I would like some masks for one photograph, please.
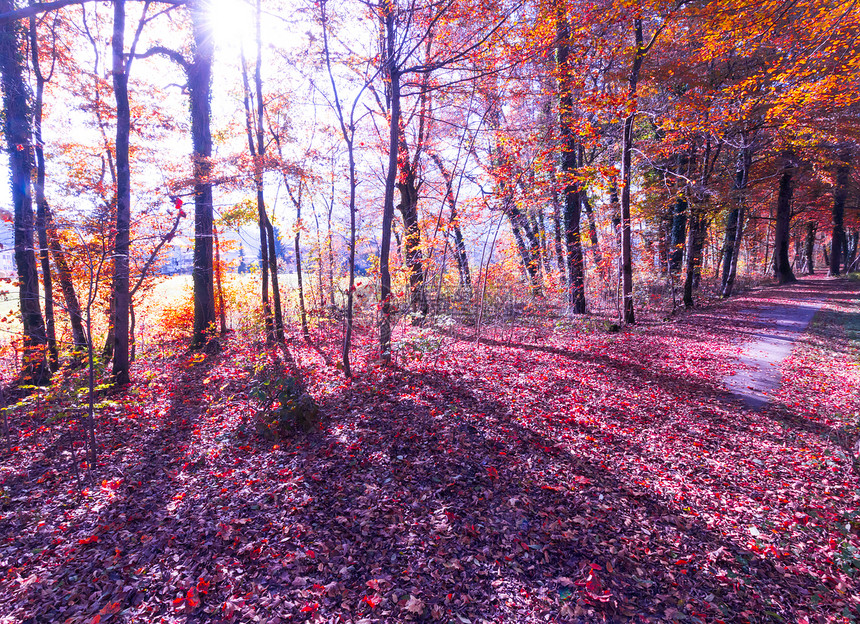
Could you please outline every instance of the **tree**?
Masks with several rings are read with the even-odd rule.
[[[40,249],[46,304],[46,318],[48,314],[48,304],[53,301],[49,253],[54,261],[69,317],[72,333],[75,360],[80,359],[81,355],[88,347],[88,339],[83,327],[83,321],[80,303],[76,294],[73,282],[72,272],[52,216],[51,208],[45,194],[46,166],[44,155],[42,129],[44,87],[54,73],[56,58],[56,33],[52,33],[54,40],[51,61],[51,68],[47,78],[42,72],[40,62],[40,49],[35,16],[29,19],[29,33],[32,68],[35,80],[33,133],[36,164],[35,196],[37,207],[37,217]]]
[[[779,180],[779,187],[777,200],[773,260],[772,264],[774,275],[780,285],[796,281],[789,259],[789,240],[793,187],[793,173],[797,165],[794,161],[794,154],[788,150],[783,156],[783,165]]]
[[[265,205],[263,178],[265,163],[264,118],[265,111],[262,90],[262,77],[261,2],[257,0],[256,7],[256,55],[254,77],[255,90],[253,95],[250,86],[243,52],[241,56],[241,67],[244,91],[243,103],[245,111],[246,131],[250,154],[254,164],[254,182],[257,199],[258,221],[260,240],[262,283],[262,300],[266,325],[269,338],[284,343],[284,328],[278,280],[277,261],[274,230]],[[268,278],[271,274],[272,292],[272,307],[269,306]]]
[[[34,222],[31,191],[32,159],[31,142],[31,111],[27,96],[27,89],[23,76],[22,60],[20,51],[21,29],[16,22],[6,22],[0,25],[0,79],[2,83],[5,118],[4,131],[9,161],[11,190],[14,212],[15,263],[17,267],[19,287],[18,292],[24,333],[21,380],[27,383],[42,384],[50,378],[50,372],[46,358],[47,334],[39,303],[38,281],[33,232]],[[0,0],[0,13],[7,13],[15,9],[12,0]]]
[[[214,55],[214,41],[208,21],[212,8],[211,0],[189,0],[186,5],[192,24],[192,51],[190,60],[177,51],[156,45],[140,56],[147,57],[158,53],[167,57],[181,67],[186,76],[190,107],[195,215],[194,258],[192,275],[194,298],[194,320],[192,346],[201,346],[206,343],[208,335],[216,320],[214,288],[213,251],[214,232],[213,227],[213,198],[211,178],[212,164],[211,103],[212,67]]]
[[[130,320],[131,304],[129,262],[129,251],[131,216],[131,174],[129,157],[131,118],[128,84],[130,70],[142,31],[148,22],[173,8],[169,7],[147,18],[147,12],[150,4],[149,0],[145,1],[132,41],[129,53],[125,52],[125,40],[126,0],[115,0],[114,5],[113,35],[111,40],[113,85],[116,104],[116,129],[115,152],[116,174],[116,232],[114,246],[112,293],[113,301],[112,321],[114,336],[113,344],[112,379],[118,386],[130,383]]]
[[[560,3],[557,11],[557,63],[559,70],[559,119],[562,141],[562,172],[564,180],[564,227],[567,252],[568,300],[570,311],[576,314],[585,314],[586,308],[584,281],[584,266],[581,239],[580,223],[582,202],[582,190],[575,178],[579,164],[577,161],[578,147],[575,134],[572,84],[573,80],[570,53],[570,43],[571,30],[565,10]]]
[[[851,154],[848,148],[844,148],[840,155],[836,173],[836,182],[833,192],[832,227],[832,248],[829,271],[829,275],[838,277],[843,261],[843,247],[845,247],[845,240],[844,215],[850,177]],[[845,262],[845,269],[848,270],[848,262]]]

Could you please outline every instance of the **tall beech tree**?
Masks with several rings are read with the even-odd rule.
[[[115,154],[117,180],[116,199],[116,231],[114,247],[112,292],[113,300],[113,316],[111,320],[114,333],[112,375],[116,384],[121,385],[129,384],[129,322],[130,304],[129,281],[129,238],[131,215],[131,178],[129,158],[130,124],[131,120],[128,90],[129,70],[134,55],[125,55],[125,0],[115,0],[112,45],[112,69],[114,92],[116,103],[116,123]]]
[[[582,203],[582,189],[576,178],[578,166],[577,157],[579,152],[576,136],[573,99],[573,82],[570,45],[571,29],[564,5],[559,4],[556,17],[557,39],[556,59],[558,68],[559,102],[559,121],[562,145],[561,149],[564,207],[564,226],[567,254],[568,302],[571,313],[584,314],[586,310],[584,279],[584,265],[582,248],[580,223]]]
[[[22,380],[29,383],[42,384],[50,378],[50,370],[46,359],[47,339],[46,326],[40,309],[37,264],[34,249],[34,220],[31,190],[33,159],[31,136],[31,108],[28,99],[28,89],[23,77],[22,40],[23,32],[19,23],[8,21],[0,24],[0,78],[2,82],[4,109],[4,133],[9,162],[11,193],[14,210],[14,228],[15,262],[17,267],[19,300],[23,327]],[[10,13],[15,8],[12,0],[0,0],[0,13]]]
[[[265,110],[263,97],[262,74],[261,1],[257,0],[255,15],[256,37],[256,53],[254,69],[254,91],[251,90],[244,54],[241,55],[241,68],[244,91],[243,97],[246,133],[250,153],[253,163],[253,173],[257,204],[262,276],[262,299],[265,321],[269,338],[284,343],[284,326],[280,295],[275,233],[265,203],[263,176],[265,168],[265,153],[266,147],[264,127]],[[269,302],[269,278],[271,278],[271,306]]]
[[[725,298],[731,296],[735,282],[746,213],[746,191],[749,180],[749,174],[752,164],[752,147],[747,143],[748,137],[743,135],[744,142],[739,155],[735,175],[734,190],[736,194],[734,206],[730,209],[727,221],[723,255],[721,286],[721,296]]]
[[[210,17],[213,8],[211,0],[188,0],[186,4],[192,27],[192,47],[190,60],[178,51],[160,46],[151,47],[141,58],[160,53],[175,62],[183,71],[187,80],[191,125],[193,182],[194,186],[195,228],[192,277],[193,283],[194,315],[192,345],[203,346],[216,321],[214,286],[213,243],[214,237],[212,174],[211,96],[212,70],[215,46]]]
[[[797,166],[794,153],[789,150],[782,155],[782,170],[780,174],[776,208],[776,216],[774,228],[774,247],[772,265],[774,276],[780,285],[796,281],[789,258],[789,247],[790,225],[792,206],[794,170]]]
[[[844,224],[845,218],[845,206],[848,194],[848,189],[850,177],[851,152],[845,147],[839,155],[839,161],[836,167],[836,178],[833,192],[831,252],[829,275],[834,276],[840,275],[843,262],[847,273],[849,262],[842,252],[845,247],[846,237]]]
[[[71,269],[45,193],[46,167],[42,130],[44,90],[46,83],[50,81],[56,66],[56,33],[52,31],[52,42],[51,67],[46,77],[42,72],[40,58],[40,48],[36,18],[32,16],[29,20],[29,34],[32,72],[35,80],[33,122],[34,151],[36,158],[35,198],[37,207],[37,222],[46,306],[46,319],[48,315],[48,304],[53,301],[50,259],[53,259],[69,319],[72,335],[75,360],[79,360],[88,347],[88,339],[83,326],[83,319],[81,307],[74,285]]]
[[[45,194],[45,163],[42,136],[43,98],[46,77],[42,73],[39,58],[39,49],[35,17],[30,17],[28,35],[31,55],[31,66],[35,81],[35,88],[33,108],[33,145],[36,163],[36,177],[34,183],[36,209],[36,228],[39,244],[39,257],[41,266],[44,297],[44,313],[46,328],[49,364],[53,372],[59,368],[59,358],[57,345],[54,310],[53,282],[50,261],[50,254],[48,240],[48,228],[49,210]],[[53,64],[50,72],[53,73]]]

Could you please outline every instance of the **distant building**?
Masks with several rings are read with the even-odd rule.
[[[161,269],[161,273],[166,275],[185,274],[191,274],[193,267],[193,248],[190,240],[185,237],[177,237],[169,250],[167,259]]]

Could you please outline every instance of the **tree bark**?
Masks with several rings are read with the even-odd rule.
[[[850,235],[846,235],[846,239],[848,242],[848,250],[845,262],[845,272],[848,273],[854,271],[858,256],[858,244],[860,244],[860,230],[855,229]]]
[[[50,371],[46,359],[47,334],[39,303],[38,273],[34,248],[33,228],[34,223],[31,192],[30,188],[32,167],[30,124],[30,110],[27,99],[27,88],[24,82],[19,43],[19,26],[13,22],[0,25],[0,78],[2,82],[4,110],[4,131],[9,161],[11,192],[14,209],[14,233],[15,259],[18,275],[20,308],[23,326],[23,350],[21,382],[27,384],[44,384],[50,377]],[[12,0],[0,0],[0,12],[8,12],[15,8]]]
[[[752,152],[750,148],[745,146],[741,151],[735,178],[734,188],[737,195],[735,207],[730,211],[727,222],[725,243],[723,249],[721,296],[725,298],[731,296],[735,277],[738,257],[742,238],[745,207],[745,192],[748,182],[748,178],[752,160]]]
[[[836,185],[834,189],[832,213],[832,242],[829,275],[834,276],[840,275],[845,257],[843,253],[846,241],[844,223],[845,204],[847,199],[848,187],[850,179],[850,164],[851,158],[850,153],[846,148],[839,157],[841,161],[837,168]]]
[[[401,200],[398,207],[402,217],[404,229],[404,258],[409,270],[410,311],[423,317],[428,314],[429,310],[424,283],[423,255],[421,248],[421,236],[418,212],[418,201],[417,174],[410,161],[404,135],[404,129],[400,128],[399,148],[400,174],[396,185],[399,192]]]
[[[685,308],[690,309],[694,306],[693,292],[697,285],[697,273],[701,266],[705,234],[707,227],[707,220],[700,205],[696,202],[692,202],[690,206],[689,226],[687,232],[685,277],[683,291],[683,300]]]
[[[586,190],[582,187],[580,195],[582,206],[586,216],[588,227],[590,244],[593,258],[596,267],[600,268],[603,263],[602,253],[600,248],[596,223],[593,207]],[[585,166],[584,146],[580,142],[579,149],[579,162],[580,166]]]
[[[46,329],[49,365],[53,372],[59,369],[59,357],[56,336],[52,278],[48,237],[48,208],[44,189],[46,173],[41,129],[43,106],[43,96],[45,79],[41,71],[35,17],[30,17],[29,22],[29,36],[32,68],[36,84],[33,115],[34,152],[36,157],[36,177],[34,185],[36,206],[36,227],[39,244],[39,252],[42,274],[44,298],[44,315]]]
[[[670,241],[669,268],[672,273],[676,275],[680,274],[684,253],[687,230],[687,216],[688,208],[686,196],[680,195],[676,199],[673,211]]]
[[[265,329],[267,340],[272,340],[275,335],[271,308],[269,300],[269,251],[268,230],[266,226],[268,219],[265,209],[263,190],[262,169],[262,164],[258,158],[253,127],[253,113],[251,107],[251,94],[244,54],[241,59],[243,84],[243,103],[246,115],[246,133],[250,154],[254,163],[254,179],[257,201],[259,239],[260,243],[261,297]]]
[[[623,308],[622,317],[623,322],[629,324],[635,324],[633,291],[632,246],[631,235],[630,190],[632,171],[633,126],[635,118],[635,112],[629,114],[624,120],[621,153],[622,157],[621,172],[622,177],[621,212],[621,260]],[[634,35],[635,49],[634,58],[628,80],[629,84],[627,98],[635,101],[637,90],[639,75],[645,54],[642,21],[639,17],[634,22]]]
[[[552,207],[553,211],[552,215],[555,258],[559,273],[560,284],[569,284],[567,275],[564,251],[562,242],[563,236],[562,214],[560,196],[553,171]]]
[[[744,229],[745,210],[745,202],[741,202],[738,208],[738,217],[736,235],[734,240],[734,244],[732,252],[732,258],[728,276],[725,283],[722,293],[722,297],[728,297],[732,294],[737,274],[737,269]]]
[[[191,63],[187,67],[188,86],[191,114],[191,130],[193,150],[192,159],[194,186],[195,220],[194,260],[192,276],[193,283],[194,319],[192,344],[199,347],[206,343],[208,334],[214,330],[217,317],[215,306],[213,260],[213,196],[210,178],[211,172],[212,141],[210,125],[211,117],[211,91],[214,44],[209,21],[212,9],[210,0],[192,0],[187,6],[191,19],[194,46]]]
[[[585,212],[588,225],[589,238],[593,259],[596,267],[601,267],[603,263],[603,256],[600,248],[596,223],[593,206],[585,189],[582,189],[580,194],[583,208]]]
[[[816,223],[811,220],[806,223],[806,233],[804,247],[804,255],[805,259],[804,266],[804,271],[806,275],[814,275],[814,249],[816,233]]]
[[[793,165],[790,154],[786,158],[781,177],[777,202],[773,259],[773,271],[779,285],[796,282],[796,278],[793,273],[789,259],[789,243],[791,208],[793,189]]]
[[[112,291],[115,299],[113,319],[114,335],[112,377],[115,384],[124,385],[129,384],[129,310],[130,306],[129,285],[129,249],[130,227],[130,175],[129,152],[130,128],[130,109],[128,93],[128,66],[124,52],[125,16],[125,0],[115,0],[112,44],[113,66],[112,72],[116,107],[116,131],[117,207]]]
[[[463,235],[459,223],[459,216],[457,211],[456,198],[453,191],[453,177],[447,170],[438,154],[432,153],[431,157],[439,169],[445,183],[445,197],[450,209],[449,226],[453,232],[454,242],[454,253],[458,270],[460,288],[466,288],[471,293],[471,277]]]
[[[294,241],[294,245],[296,264],[298,294],[300,318],[303,336],[308,341],[310,340],[305,303],[303,286],[300,239],[302,224],[301,208],[302,210],[301,188],[299,190],[299,197],[295,203],[296,211],[296,220]]]
[[[573,127],[574,117],[570,57],[570,28],[564,8],[559,4],[556,24],[558,44],[556,50],[556,60],[559,73],[559,121],[562,144],[562,171],[564,179],[564,215],[565,237],[567,252],[567,267],[569,279],[568,304],[570,312],[574,314],[585,314],[586,308],[584,281],[584,265],[581,240],[581,229],[580,225],[582,202],[580,186],[575,178],[578,169],[576,136]]]
[[[384,72],[389,82],[390,127],[389,144],[389,159],[384,191],[381,246],[380,253],[380,278],[381,320],[379,334],[380,358],[385,365],[391,362],[391,323],[392,311],[390,263],[391,232],[394,213],[394,195],[398,164],[399,142],[399,129],[401,113],[400,70],[397,61],[397,54],[395,38],[396,20],[396,7],[394,3],[380,0],[380,10],[384,28],[385,46]]]
[[[262,76],[261,72],[262,58],[262,47],[261,24],[262,17],[261,0],[256,1],[256,51],[255,80],[257,124],[257,147],[260,166],[259,168],[258,207],[263,215],[268,236],[269,268],[271,273],[272,301],[274,316],[275,339],[284,344],[284,325],[279,286],[277,257],[275,247],[275,238],[273,226],[267,212],[263,198],[263,176],[262,169],[265,153],[264,130],[264,105],[262,91]]]

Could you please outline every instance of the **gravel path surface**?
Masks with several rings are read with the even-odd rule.
[[[736,373],[725,377],[724,382],[731,393],[742,400],[750,407],[756,409],[762,407],[771,401],[771,394],[778,389],[781,379],[780,364],[791,352],[793,344],[806,328],[823,304],[819,299],[769,307],[756,312],[755,324],[760,325],[752,335],[754,339],[745,344],[739,359],[741,365]]]

